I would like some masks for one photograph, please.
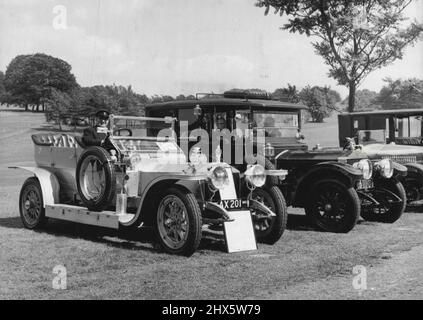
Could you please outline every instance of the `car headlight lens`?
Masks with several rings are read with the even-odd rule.
[[[225,186],[229,184],[229,179],[227,171],[222,167],[220,166],[219,166],[212,168],[209,174],[209,180],[213,188],[219,190],[225,187]]]
[[[391,160],[389,159],[384,159],[378,162],[377,162],[375,166],[377,167],[380,173],[383,177],[388,179],[392,177],[394,172],[393,164]]]
[[[353,164],[353,167],[358,169],[362,171],[363,175],[363,178],[367,180],[372,178],[373,168],[371,161],[367,159],[362,159],[364,160],[360,160],[360,161]]]
[[[248,183],[255,187],[263,187],[266,181],[266,176],[265,169],[263,166],[259,165],[254,165],[247,169],[246,173],[245,171],[245,176]]]

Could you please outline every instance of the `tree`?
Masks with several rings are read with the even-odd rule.
[[[329,76],[335,78],[339,84],[349,87],[349,96],[348,111],[353,112],[355,107],[355,96],[356,90],[369,73],[402,58],[406,47],[415,43],[423,30],[423,25],[415,21],[404,27],[405,21],[404,10],[411,4],[412,0],[293,0],[258,0],[256,6],[265,8],[265,15],[269,13],[270,7],[275,8],[275,14],[285,15],[289,17],[288,22],[281,28],[293,32],[315,37],[320,40],[312,43],[315,50],[324,60],[330,69]]]
[[[399,79],[395,80],[388,78],[384,80],[387,84],[382,88],[376,100],[381,105],[383,109],[417,108],[423,108],[423,80],[415,79],[416,78],[404,80]]]
[[[272,99],[287,102],[296,103],[300,102],[299,93],[295,85],[292,85],[288,84],[288,87],[284,88],[279,88],[275,90],[272,94]]]
[[[6,103],[5,94],[6,92],[4,84],[4,74],[1,70],[0,73],[0,105],[4,103]]]
[[[338,98],[337,94],[335,94],[335,91],[331,90],[330,87],[307,86],[299,93],[299,97],[302,103],[307,106],[309,112],[313,122],[321,123],[325,118],[329,117],[334,110],[336,110],[336,105]]]
[[[367,89],[362,89],[364,90],[358,90],[356,91],[355,102],[355,110],[358,111],[367,111],[371,110],[380,109],[380,105],[378,102],[378,93]],[[348,96],[343,102],[344,105],[348,105],[349,97]]]
[[[35,54],[33,55],[19,55],[13,59],[7,68],[4,81],[6,90],[9,98],[9,103],[15,103],[21,105],[25,105],[27,110],[28,105],[35,105],[38,112],[40,104],[47,99],[51,98],[54,90],[69,94],[77,85],[75,77],[71,72],[71,66],[66,62],[57,58],[43,54]],[[58,98],[56,91],[55,98]]]
[[[45,114],[47,122],[53,121],[59,125],[59,129],[62,130],[62,123],[69,115],[70,110],[73,105],[73,100],[71,96],[66,93],[53,88],[50,93],[49,97],[45,101],[46,107]]]

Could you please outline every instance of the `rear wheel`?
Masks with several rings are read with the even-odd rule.
[[[259,212],[253,213],[253,218],[254,228],[257,240],[260,242],[268,244],[274,244],[280,239],[284,232],[286,227],[288,215],[287,212],[286,203],[282,193],[278,187],[274,186],[267,189],[261,188],[257,188],[253,191],[252,198],[257,201],[262,203],[275,213],[276,217],[270,217]]]
[[[188,256],[192,255],[196,250],[200,244],[202,223],[201,211],[194,195],[188,191],[177,188],[170,188],[161,194],[157,207],[154,229],[157,240],[165,251],[172,254],[178,254]]]
[[[338,233],[346,233],[353,229],[357,222],[360,215],[360,201],[357,193],[351,186],[349,188],[337,180],[331,179],[324,179],[315,183],[310,190],[311,191],[308,203],[305,206],[306,215],[316,227],[324,231]]]
[[[38,179],[34,177],[27,179],[24,183],[20,192],[19,203],[20,215],[22,222],[26,228],[30,229],[34,229],[42,227],[46,221],[45,212],[41,187]]]
[[[383,184],[382,183],[382,187],[392,192],[396,195],[401,199],[400,201],[387,192],[383,192],[383,190],[378,191],[375,195],[375,199],[381,204],[381,207],[370,208],[363,210],[361,215],[363,219],[370,221],[382,222],[387,223],[393,223],[397,221],[402,215],[405,209],[407,199],[406,192],[401,182],[390,180]]]

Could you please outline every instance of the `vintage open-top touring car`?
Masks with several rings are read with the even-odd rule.
[[[365,153],[358,149],[321,148],[317,147],[312,150],[303,142],[304,138],[301,132],[303,105],[271,100],[270,95],[254,91],[233,90],[220,94],[198,94],[196,99],[152,104],[146,106],[147,116],[170,116],[178,118],[179,122],[186,121],[190,130],[200,128],[211,134],[214,130],[219,129],[217,121],[221,121],[225,128],[234,133],[239,129],[248,129],[254,133],[262,130],[265,134],[264,143],[254,139],[254,153],[265,157],[265,169],[274,168],[288,170],[288,176],[282,181],[270,176],[267,180],[266,186],[278,185],[283,192],[288,205],[305,208],[306,214],[317,228],[332,232],[348,232],[354,227],[360,215],[367,219],[389,222],[395,222],[404,212],[406,198],[402,184],[398,179],[407,172],[406,168],[391,161],[371,162]],[[247,162],[239,166],[232,160],[227,162],[242,170]],[[192,146],[199,141],[193,137]],[[231,138],[232,149],[234,149],[234,137]],[[213,159],[213,152],[208,155]]]
[[[402,181],[407,195],[407,199],[409,203],[423,199],[423,109],[398,109],[394,110],[380,110],[363,112],[345,113],[338,115],[339,137],[339,145],[343,146],[348,143],[348,138],[354,138],[354,142],[362,146],[362,150],[373,160],[387,159],[391,159],[407,167],[408,171],[407,175]]]
[[[35,174],[24,182],[20,195],[19,206],[23,224],[30,229],[40,227],[48,217],[116,229],[152,226],[158,241],[168,253],[191,255],[197,248],[201,239],[203,225],[218,226],[231,221],[231,212],[236,211],[252,214],[257,240],[272,244],[281,237],[286,225],[287,215],[285,202],[282,194],[277,188],[263,189],[266,177],[265,169],[258,165],[250,167],[242,173],[224,162],[209,163],[206,157],[197,154],[196,161],[188,163],[185,155],[177,145],[173,133],[174,119],[116,116],[110,115],[108,136],[102,146],[86,146],[81,138],[65,134],[33,134],[36,167],[21,167]],[[267,173],[282,177],[287,173],[277,170]]]

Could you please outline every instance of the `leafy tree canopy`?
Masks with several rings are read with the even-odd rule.
[[[356,89],[369,73],[402,58],[406,47],[416,42],[423,31],[423,25],[415,21],[407,24],[404,15],[404,10],[411,4],[412,0],[258,0],[256,4],[259,7],[265,7],[265,14],[269,13],[271,6],[274,10],[275,14],[288,15],[288,22],[281,28],[290,32],[304,34],[315,37],[319,40],[312,43],[316,51],[330,68],[329,75],[338,81],[340,85],[348,86],[350,90],[349,111],[353,112],[355,105],[355,93]]]
[[[386,84],[381,90],[377,99],[377,102],[381,105],[383,109],[417,108],[423,108],[423,80],[417,79],[415,78],[403,80],[399,79],[395,80],[388,78],[383,80],[385,80]]]
[[[4,83],[11,103],[40,105],[44,99],[50,98],[53,89],[63,92],[69,92],[78,86],[75,78],[71,71],[71,66],[66,62],[60,59],[44,54],[35,54],[33,55],[19,55],[13,59],[7,68]]]
[[[379,95],[377,92],[366,89],[362,89],[364,90],[357,90],[355,100],[356,98],[356,104],[355,111],[359,111],[374,110],[379,109],[381,108],[379,102],[378,104],[378,99]],[[343,104],[347,105],[348,103],[349,97],[347,97],[343,102]]]
[[[340,101],[339,93],[333,90],[328,87],[311,86],[307,86],[299,93],[299,97],[301,102],[306,105],[309,113],[313,122],[323,122],[324,118],[326,118],[330,116],[334,110],[337,110],[336,104]]]

